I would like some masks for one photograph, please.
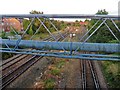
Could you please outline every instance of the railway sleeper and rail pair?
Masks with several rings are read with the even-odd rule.
[[[82,76],[82,88],[83,90],[90,89],[90,88],[96,90],[100,90],[101,88],[98,78],[97,73],[96,75],[97,71],[96,73],[95,68],[92,63],[94,63],[92,61],[88,60],[80,60],[81,76]],[[86,52],[84,53],[89,53],[87,52]],[[89,70],[89,74],[88,72]]]

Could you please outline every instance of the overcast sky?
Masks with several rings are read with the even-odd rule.
[[[42,11],[46,14],[95,14],[98,10],[99,9],[105,9],[111,14],[117,14],[118,12],[118,3],[120,0],[0,0],[0,14],[28,14],[31,10],[35,10]]]
[[[118,3],[120,0],[0,0],[0,14],[30,14],[28,13],[32,10],[35,10],[44,12],[44,14],[95,14],[98,10],[102,9],[106,9],[106,11],[108,11],[110,15],[115,14],[113,15],[118,15]],[[64,20],[74,21],[76,20],[66,19],[61,19]]]

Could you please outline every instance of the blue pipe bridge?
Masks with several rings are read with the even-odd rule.
[[[3,52],[21,54],[28,54],[41,56],[45,56],[63,58],[73,58],[78,59],[97,60],[107,60],[120,61],[120,54],[119,56],[120,50],[120,42],[119,37],[116,36],[113,31],[107,23],[107,20],[110,20],[118,32],[119,36],[120,34],[120,30],[116,23],[116,21],[118,22],[120,18],[120,16],[112,15],[91,15],[73,14],[27,14],[23,15],[0,15],[0,29],[1,34],[0,45],[0,52],[3,53]],[[85,27],[84,29],[86,29],[86,33],[85,31],[82,36],[76,33],[80,31],[78,30],[80,29],[74,29],[71,27],[67,26],[67,27],[64,31],[60,31],[53,22],[54,20],[55,19],[92,19],[96,20],[96,22],[88,31]],[[103,24],[107,27],[109,32],[114,36],[112,37],[118,41],[118,43],[97,43],[87,42],[102,26]],[[45,28],[43,29],[50,35],[45,37],[44,39],[36,40],[35,41],[34,37],[42,37],[37,33],[41,33],[41,28]],[[36,21],[39,22],[38,28],[35,29],[33,33],[33,31],[29,31],[33,29],[32,26],[35,25],[36,25]],[[79,36],[80,36],[78,40],[78,41],[71,40],[74,38],[75,34],[74,35],[71,33],[75,33]],[[54,33],[53,34],[49,26],[46,25],[46,20],[56,32]],[[20,29],[18,32],[15,27],[19,27]],[[67,41],[63,39],[65,39],[66,36],[68,39]],[[89,33],[92,29],[93,31],[91,34]],[[23,28],[23,26],[25,27],[27,28]],[[81,26],[79,27],[83,27],[85,26]],[[30,34],[28,37],[28,33]],[[71,28],[71,32],[70,30]]]

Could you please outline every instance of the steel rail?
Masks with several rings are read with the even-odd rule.
[[[86,75],[86,61],[84,60],[81,61],[82,74],[82,89],[85,90],[86,90],[87,86]]]
[[[94,82],[95,88],[96,90],[100,90],[100,85],[97,77],[94,69],[92,65],[92,62],[90,61],[88,61],[90,68],[92,76]]]
[[[96,90],[100,90],[100,86],[99,81],[97,77],[94,69],[92,65],[92,62],[89,60],[86,61],[85,59],[80,62],[81,63],[82,73],[81,71],[82,75],[82,89],[85,90],[88,88],[87,85],[87,78],[86,80],[87,76],[86,74],[87,74],[86,70],[87,72],[87,65],[86,67],[87,62],[90,68],[90,70],[92,77],[93,82]],[[86,51],[85,53],[87,53]]]

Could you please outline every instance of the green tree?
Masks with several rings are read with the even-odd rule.
[[[116,39],[113,37],[115,36],[113,36],[104,23],[98,30],[98,32],[97,30],[95,34],[94,32],[94,35],[90,38],[90,42],[106,43]],[[116,36],[120,39],[118,34],[119,34],[118,30],[116,30],[116,29],[110,20],[107,20],[106,22]],[[97,10],[99,11],[95,14],[98,15],[107,15],[108,13],[105,9],[103,10]],[[89,27],[88,25],[89,29],[95,24],[97,20],[96,19],[92,19],[90,22]],[[99,25],[100,25],[102,21],[100,21],[91,31],[89,34],[91,34],[98,26]]]
[[[109,13],[104,9],[102,10],[97,10],[99,11],[95,14],[98,15],[107,15]]]
[[[34,20],[33,26],[32,24],[33,33],[37,32],[36,31],[39,27],[41,23],[40,22],[37,18]],[[47,33],[47,31],[42,25],[38,32],[38,34],[41,33]],[[39,11],[33,10],[29,13],[32,14],[42,14],[44,13]],[[49,24],[46,18],[44,25],[45,24],[46,27],[47,25],[48,29],[50,25]],[[44,19],[42,18],[39,18],[43,23]]]
[[[36,18],[35,18],[33,23],[29,28],[27,32],[27,34],[33,35],[39,27],[41,25],[40,21]],[[52,19],[51,21],[57,28],[59,30],[65,29],[67,25],[64,21],[59,21]],[[38,18],[43,22],[45,19],[44,25],[52,32],[57,31],[55,29],[51,24],[48,19],[44,18]],[[23,22],[23,26],[24,30],[26,30],[28,26],[32,20],[32,19],[27,20],[29,19],[24,19]],[[37,34],[44,33],[48,33],[48,32],[43,25],[42,25],[40,29],[39,29]],[[29,13],[32,14],[42,14],[44,13],[39,11],[33,10]]]
[[[29,13],[32,14],[42,14],[44,13],[39,11],[33,10]]]
[[[23,28],[25,31],[30,23],[30,20],[24,19],[23,22]]]
[[[29,35],[33,35],[33,31],[32,26],[31,26],[28,32]]]
[[[1,38],[3,39],[7,39],[6,34],[3,30],[0,35]]]

